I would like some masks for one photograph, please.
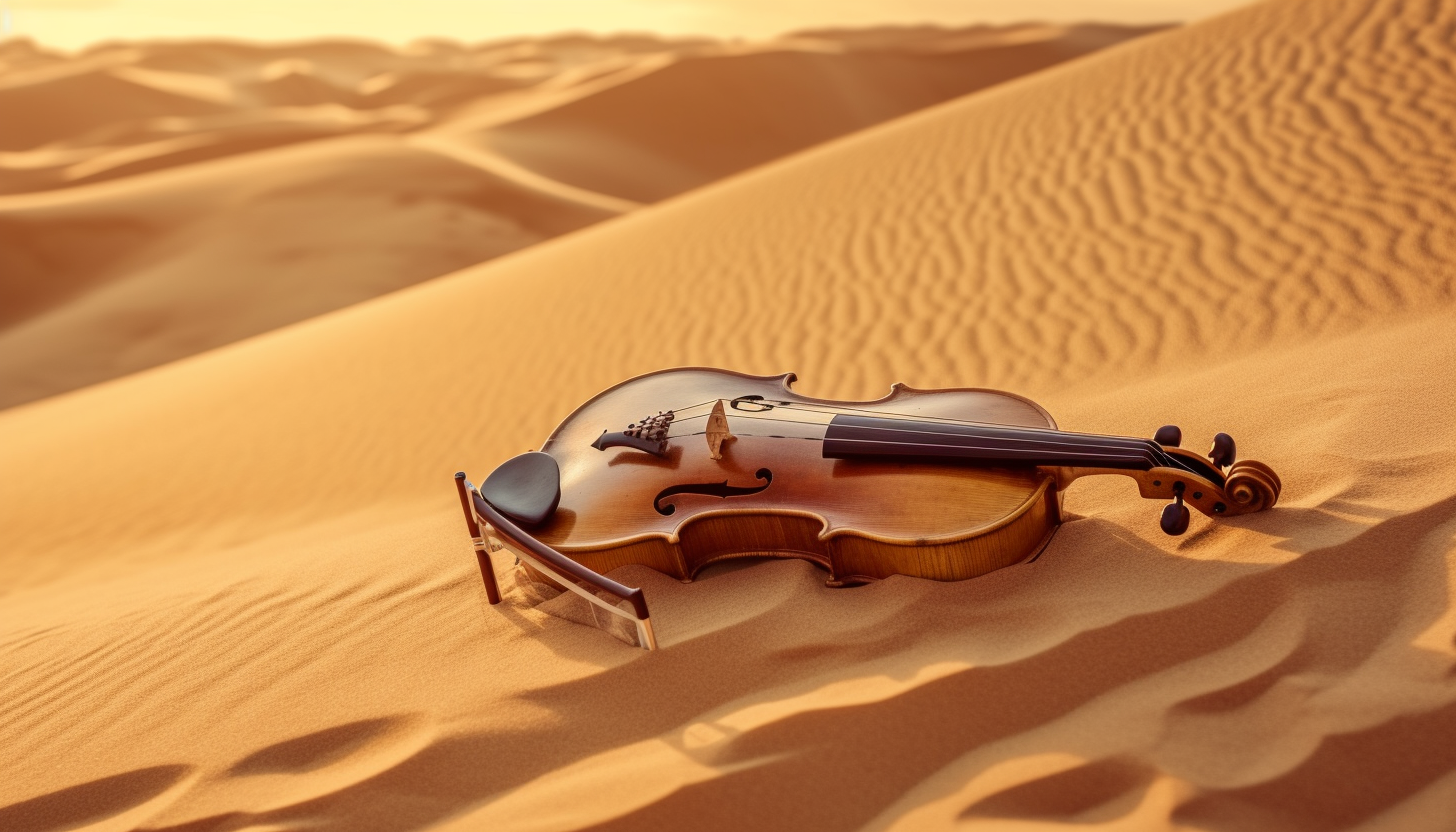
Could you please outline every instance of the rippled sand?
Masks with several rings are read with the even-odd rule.
[[[1007,821],[1117,829],[1443,829],[1456,807],[1456,544],[1456,314],[1456,74],[1456,8],[1444,3],[1286,0],[1156,35],[981,92],[486,264],[158,369],[0,413],[0,582],[0,829],[192,829],[1004,829]],[[896,578],[853,590],[828,590],[815,567],[792,560],[719,571],[688,585],[639,567],[613,573],[648,593],[663,650],[649,654],[513,597],[487,607],[449,478],[460,467],[478,479],[505,457],[535,445],[580,401],[631,374],[688,363],[801,376],[801,390],[828,397],[878,397],[891,384],[1000,386],[1037,398],[1067,429],[1145,435],[1176,422],[1192,447],[1225,430],[1284,478],[1279,508],[1166,537],[1126,480],[1079,481],[1066,498],[1071,517],[1038,561],[958,584]]]
[[[113,44],[72,56],[51,54],[20,40],[0,45],[0,408],[42,398],[172,361],[504,255],[865,127],[1153,31],[1158,27],[1024,25],[950,30],[927,28],[826,31],[752,44],[623,36],[599,39],[580,36],[463,46],[441,40],[398,51],[364,43],[328,42],[266,46],[216,42]]]

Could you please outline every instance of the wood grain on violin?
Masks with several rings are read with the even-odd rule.
[[[1043,408],[1015,394],[983,389],[916,390],[900,384],[876,402],[841,402],[804,397],[792,391],[793,374],[763,378],[705,367],[660,371],[619,384],[585,403],[556,429],[538,453],[516,458],[516,472],[483,483],[479,496],[527,529],[543,545],[598,573],[638,563],[686,581],[714,560],[747,556],[802,558],[825,568],[833,585],[855,584],[899,574],[941,580],[964,580],[1023,561],[1039,552],[1061,521],[1061,496],[1071,481],[1091,473],[1131,476],[1143,497],[1168,500],[1161,526],[1172,535],[1188,528],[1188,506],[1215,518],[1272,507],[1281,489],[1277,475],[1259,462],[1233,460],[1233,439],[1221,434],[1211,460],[1177,447],[1181,435],[1171,425],[1158,433],[1160,441],[1063,432]],[[535,493],[559,471],[559,488]]]

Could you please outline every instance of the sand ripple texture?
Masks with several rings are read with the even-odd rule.
[[[1269,3],[1133,43],[917,115],[493,262],[183,362],[1,413],[0,828],[9,830],[928,829],[1080,828],[1213,830],[1450,829],[1456,813],[1456,447],[1452,284],[1456,7],[1436,2]],[[1070,429],[1150,435],[1159,424],[1180,423],[1191,446],[1224,429],[1285,479],[1279,508],[1166,538],[1126,482],[1079,482],[1066,502],[1072,517],[1037,562],[955,585],[896,578],[855,590],[828,590],[808,563],[776,562],[720,570],[688,585],[638,567],[615,574],[647,591],[664,649],[648,655],[513,594],[500,609],[486,607],[449,479],[459,467],[475,475],[537,442],[579,401],[630,374],[682,363],[800,374],[812,394],[878,396],[892,383],[1005,386],[1038,398]]]
[[[853,131],[1157,30],[1153,27],[1023,25],[952,30],[921,28],[817,32],[755,44],[640,36],[556,38],[463,45],[443,40],[416,43],[402,51],[355,41],[260,45],[219,42],[107,44],[70,56],[41,51],[25,40],[0,42],[0,300],[0,407],[31,401],[162,364],[501,256]]]

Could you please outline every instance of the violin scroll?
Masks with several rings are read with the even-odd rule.
[[[1167,469],[1156,469],[1148,474],[1136,473],[1135,477],[1144,482],[1143,494],[1148,497],[1173,497],[1173,502],[1164,507],[1160,520],[1160,529],[1172,536],[1182,535],[1188,529],[1191,505],[1203,513],[1215,517],[1239,515],[1262,511],[1271,507],[1277,502],[1282,486],[1280,479],[1270,467],[1258,461],[1242,460],[1232,465],[1222,487],[1211,481],[1193,477],[1184,471],[1181,475]],[[1157,476],[1152,482],[1153,488],[1146,488],[1146,479]],[[1171,475],[1176,478],[1170,483],[1164,478]]]
[[[1233,464],[1226,481],[1225,492],[1229,500],[1228,514],[1240,514],[1258,512],[1273,506],[1277,502],[1282,486],[1280,479],[1268,465],[1252,460],[1242,460]]]

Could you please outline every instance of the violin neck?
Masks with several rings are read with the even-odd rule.
[[[975,464],[999,467],[1046,466],[1135,470],[1146,471],[1158,466],[1178,465],[1153,441],[1127,437],[1092,435],[1041,429],[836,414],[828,427],[823,444],[823,457],[841,459],[894,458],[932,462]]]

